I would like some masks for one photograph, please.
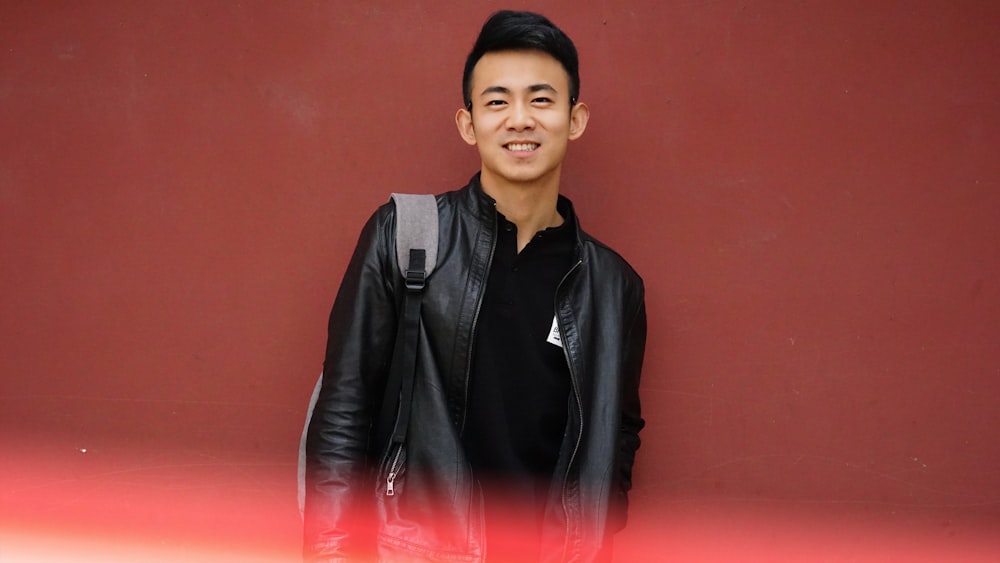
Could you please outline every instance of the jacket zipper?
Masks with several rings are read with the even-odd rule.
[[[403,449],[401,443],[397,448],[396,452],[390,464],[387,479],[387,483],[386,496],[395,496],[394,483],[397,476],[399,468],[399,463]]]
[[[566,467],[562,489],[562,505],[565,516],[567,541],[571,535],[569,512],[567,505],[567,489],[570,478],[570,472],[581,442],[583,425],[582,404],[577,377],[568,350],[568,342],[564,342],[563,353],[566,360],[579,419],[580,429],[577,433],[575,443]],[[578,260],[565,275],[557,287],[555,305],[557,324],[559,325],[560,335],[566,334],[558,314],[559,306],[559,292],[565,282],[582,264],[582,260]]]

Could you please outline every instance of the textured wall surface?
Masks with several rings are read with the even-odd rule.
[[[995,560],[1000,551],[1000,276],[1000,4],[990,1],[866,1],[406,2],[108,2],[6,1],[0,8],[0,552],[0,559],[29,561],[49,557],[137,560],[294,560],[299,548],[294,467],[304,407],[321,364],[328,310],[362,223],[391,191],[436,192],[461,186],[478,167],[477,155],[458,138],[452,118],[460,103],[460,68],[483,19],[498,7],[530,7],[548,15],[576,40],[582,59],[582,96],[594,113],[586,135],[570,147],[563,184],[587,229],[625,255],[646,279],[650,334],[643,388],[648,423],[639,455],[630,528],[619,536],[617,561]]]

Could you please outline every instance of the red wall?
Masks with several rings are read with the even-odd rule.
[[[588,133],[571,147],[563,183],[586,228],[622,252],[645,278],[651,331],[643,387],[648,423],[638,461],[631,527],[620,537],[618,561],[642,560],[647,548],[675,560],[884,560],[901,555],[992,560],[1000,551],[1000,163],[999,3],[988,1],[721,1],[709,2],[388,2],[6,2],[0,10],[0,435],[0,542],[26,557],[125,536],[141,550],[203,545],[214,562],[237,544],[269,560],[294,559],[298,544],[294,462],[305,403],[321,364],[327,312],[361,224],[390,191],[434,192],[458,187],[477,169],[476,155],[453,130],[462,63],[483,19],[495,8],[529,6],[550,16],[576,39],[582,58],[582,97],[594,110]]]

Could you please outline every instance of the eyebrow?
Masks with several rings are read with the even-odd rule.
[[[527,90],[531,93],[534,93],[542,91],[550,92],[554,94],[558,94],[558,91],[551,85],[547,83],[540,83],[528,86]],[[507,87],[501,86],[492,86],[483,90],[480,95],[481,97],[486,95],[495,93],[504,94],[509,94],[512,92]]]

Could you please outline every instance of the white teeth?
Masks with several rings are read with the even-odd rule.
[[[538,144],[532,143],[512,143],[507,145],[507,149],[513,151],[530,151],[535,150],[538,146]]]

